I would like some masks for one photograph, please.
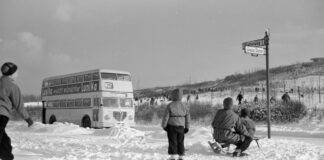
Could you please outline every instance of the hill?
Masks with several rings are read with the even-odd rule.
[[[252,88],[261,84],[259,83],[264,83],[266,79],[266,70],[259,70],[254,72],[244,73],[246,74],[241,73],[229,75],[222,79],[211,81],[202,82],[193,84],[187,84],[175,86],[171,86],[148,88],[135,91],[135,97],[149,97],[160,96],[168,94],[171,90],[177,88],[181,88],[184,90],[184,94],[189,93],[189,89],[193,93],[199,93],[212,91],[235,90],[242,88]],[[324,66],[324,61],[314,61],[312,62],[307,62],[292,64],[291,65],[275,67],[270,69],[270,80],[273,88],[286,88],[287,86],[291,86],[292,81],[296,82],[296,80],[315,75],[323,74]],[[305,80],[302,82],[305,84]],[[306,83],[307,84],[311,83]]]

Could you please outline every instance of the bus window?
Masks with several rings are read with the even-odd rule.
[[[42,91],[42,96],[47,96],[47,91],[48,89],[47,88],[43,88]]]
[[[89,98],[84,98],[83,101],[83,106],[91,106],[91,99]]]
[[[76,82],[78,83],[83,82],[83,75],[79,75],[78,77],[77,75]]]
[[[60,103],[60,107],[66,107],[67,105],[65,100],[61,100]]]
[[[95,73],[93,73],[93,77],[92,80],[98,80],[99,78],[99,73],[97,72]]]
[[[84,82],[82,87],[82,91],[85,92],[89,92],[90,90],[90,82]]]
[[[54,101],[48,101],[47,103],[47,107],[54,107]]]
[[[117,75],[114,73],[101,73],[101,78],[104,79],[113,80],[117,80]]]
[[[60,101],[54,101],[53,103],[53,107],[60,107]]]
[[[74,91],[75,93],[79,93],[81,90],[81,84],[75,84],[74,87]]]
[[[114,98],[104,98],[103,101],[103,106],[106,107],[116,107],[117,109],[118,105],[118,99]]]
[[[91,81],[92,78],[92,74],[90,72],[89,74],[85,74],[84,77],[84,81]]]
[[[131,81],[130,75],[124,74],[117,74],[118,80],[129,81]]]
[[[75,106],[77,107],[81,107],[83,104],[83,100],[81,99],[76,99],[75,102]]]
[[[68,77],[66,77],[64,78],[61,79],[61,84],[68,84]]]
[[[67,103],[67,107],[74,107],[75,103],[74,105],[74,100],[68,100]]]
[[[92,84],[92,90],[94,91],[98,91],[99,89],[99,81],[93,81]]]
[[[132,107],[132,99],[120,99],[120,106],[123,107]]]
[[[94,106],[99,106],[100,104],[100,98],[94,98],[93,101],[94,105],[93,103]]]

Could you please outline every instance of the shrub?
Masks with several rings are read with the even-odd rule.
[[[295,102],[297,101],[292,101],[288,103],[280,102],[271,103],[270,107],[271,117],[271,121],[278,123],[295,122],[301,119],[306,116],[307,110],[306,112],[306,107],[303,103]],[[248,104],[243,107],[246,107],[251,109],[251,119],[252,119],[257,122],[263,122],[267,121],[267,112],[266,103],[262,102],[258,104]]]

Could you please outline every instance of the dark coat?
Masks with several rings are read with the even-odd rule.
[[[240,117],[230,109],[220,109],[216,114],[212,123],[212,126],[214,130],[214,135],[213,133],[214,138],[217,142],[235,144],[240,141],[244,141],[245,137],[245,136],[249,135],[249,134],[245,127],[242,123]]]
[[[24,103],[22,97],[19,87],[15,84],[11,78],[7,76],[2,76],[0,79],[0,115],[6,116],[6,117],[10,118],[12,114],[13,109],[14,109],[20,114],[23,119],[25,119],[29,118],[28,112],[26,111],[24,107]]]
[[[246,128],[249,133],[250,138],[251,137],[255,137],[254,136],[256,130],[255,127],[255,123],[248,117],[242,117],[241,120],[243,124]]]

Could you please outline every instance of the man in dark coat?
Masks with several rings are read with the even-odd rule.
[[[285,92],[285,93],[282,97],[283,102],[288,103],[290,101],[290,97],[288,93],[289,92]]]
[[[248,132],[245,127],[242,123],[240,117],[232,110],[233,104],[233,100],[229,97],[224,99],[223,103],[224,107],[224,109],[219,110],[216,114],[212,123],[212,126],[214,130],[213,136],[216,141],[216,142],[228,144],[233,144],[237,146],[236,150],[233,154],[233,156],[243,156],[248,154],[243,153],[249,146],[252,140],[252,138],[250,137]]]
[[[14,83],[14,81],[17,77],[18,73],[17,72],[17,68],[18,68],[15,64],[8,62],[3,64],[1,68],[2,75],[3,75],[0,79],[0,159],[5,160],[10,160],[14,159],[12,152],[11,140],[10,139],[5,131],[6,126],[12,114],[13,109],[14,109],[19,113],[21,117],[25,119],[28,124],[29,128],[33,123],[32,119],[29,116],[27,112],[24,107],[24,105],[20,91],[19,87]]]
[[[175,156],[179,154],[179,156],[178,160],[182,160],[185,152],[184,145],[184,134],[186,134],[189,130],[189,126],[190,116],[188,107],[181,102],[182,96],[182,91],[178,89],[177,89],[172,92],[171,98],[174,101],[169,104],[168,104],[163,117],[162,123],[162,127],[167,133],[169,145],[168,152],[169,155],[171,160],[175,160]]]
[[[240,102],[237,104],[241,104],[243,99],[243,95],[242,92],[240,92],[237,97],[236,100]]]

